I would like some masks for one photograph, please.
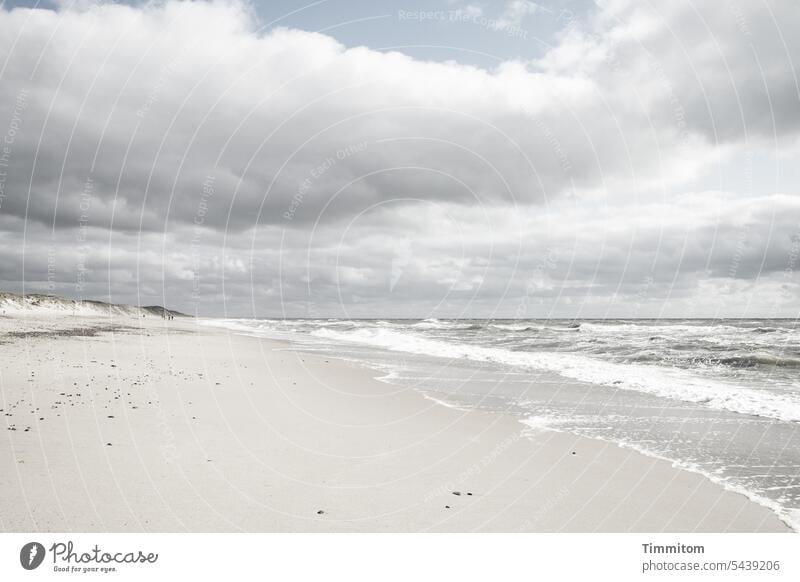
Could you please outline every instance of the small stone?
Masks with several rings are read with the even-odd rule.
[[[315,513],[317,513],[317,515],[323,515],[325,513],[324,510],[319,510]]]

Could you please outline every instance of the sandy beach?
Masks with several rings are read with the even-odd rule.
[[[790,531],[771,511],[698,475],[616,445],[563,433],[533,430],[509,415],[444,407],[414,391],[375,380],[376,372],[355,363],[289,349],[285,343],[245,336],[183,317],[172,320],[126,314],[90,317],[30,312],[0,316],[0,403],[3,433],[0,448],[0,527],[3,531],[224,532],[324,531],[409,532],[521,531],[612,532],[642,531],[773,532]]]

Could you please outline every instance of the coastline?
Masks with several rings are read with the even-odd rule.
[[[38,316],[34,312],[0,318],[5,365],[0,376],[4,425],[6,439],[0,451],[0,527],[4,531],[433,531],[781,532],[790,530],[772,511],[699,475],[615,444],[553,431],[531,429],[507,414],[443,406],[415,391],[376,380],[376,372],[352,362],[297,351],[282,343],[178,318]]]

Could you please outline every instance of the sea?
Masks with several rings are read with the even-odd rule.
[[[800,529],[800,320],[744,319],[463,320],[435,319],[409,320],[275,319],[227,319],[214,322],[245,334],[288,341],[296,349],[361,362],[375,369],[380,380],[416,389],[428,398],[444,406],[485,409],[514,415],[532,431],[561,431],[606,441],[672,462],[675,466],[698,473],[771,509],[796,532]]]

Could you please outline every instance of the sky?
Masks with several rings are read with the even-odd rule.
[[[0,290],[149,305],[162,304],[196,315],[236,317],[679,317],[797,317],[800,312],[800,61],[800,10],[792,0],[654,3],[622,0],[556,2],[431,0],[411,3],[379,1],[115,3],[61,0],[54,2],[5,2],[0,13]]]

